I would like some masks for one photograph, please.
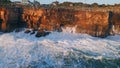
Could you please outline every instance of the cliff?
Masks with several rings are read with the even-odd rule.
[[[85,33],[89,34],[93,36],[97,36],[98,38],[98,36],[103,37],[107,36],[109,33],[110,28],[109,25],[111,22],[109,20],[109,14],[111,13],[107,12],[93,11],[80,11],[76,10],[64,9],[43,9],[41,10],[25,10],[23,15],[23,19],[29,24],[28,26],[30,27],[37,28],[41,27],[39,28],[45,29],[49,31],[60,31],[62,27],[63,28],[69,27],[73,28],[71,27],[76,27],[76,32],[79,33]]]
[[[113,27],[112,25],[112,29],[111,33],[114,34],[120,34],[120,13],[113,13],[112,16],[111,20]]]
[[[100,37],[105,37],[111,34],[119,34],[120,30],[120,16],[119,12],[118,14],[116,13],[104,11],[95,11],[81,10],[65,9],[61,8],[51,9],[40,8],[42,9],[19,8],[17,6],[16,10],[15,8],[5,9],[0,10],[1,14],[0,18],[1,20],[2,25],[1,30],[8,30],[12,28],[13,25],[17,24],[15,28],[19,27],[21,23],[24,23],[20,26],[25,26],[25,24],[27,24],[27,28],[32,28],[33,30],[37,30],[41,29],[49,31],[62,31],[62,28],[68,28],[66,27],[73,28],[74,26],[76,34],[77,33],[85,33],[93,36]],[[6,24],[7,26],[8,24],[9,28],[5,26]],[[10,27],[11,23],[13,24],[12,26],[11,25]]]
[[[21,27],[22,21],[21,23],[22,19],[22,8],[18,7],[11,7],[7,8],[3,7],[5,8],[0,8],[0,21],[1,25],[0,26],[0,31],[7,32],[13,31],[14,29],[19,28],[20,25]],[[23,26],[23,25],[22,24],[22,26]]]

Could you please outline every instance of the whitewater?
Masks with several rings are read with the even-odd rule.
[[[22,32],[1,33],[0,36],[0,68],[120,68],[120,35],[110,36],[109,36],[106,38],[99,38],[90,36],[86,34],[81,34],[65,32],[52,32],[48,35],[45,37],[36,38],[35,35],[36,34],[31,35],[29,34],[25,34],[24,31],[20,31]]]

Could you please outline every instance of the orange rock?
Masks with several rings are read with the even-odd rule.
[[[87,11],[77,10],[67,9],[63,9],[59,8],[61,9],[34,9],[35,10],[31,9],[24,9],[24,12],[22,17],[25,22],[27,22],[29,28],[40,29],[38,28],[44,29],[49,31],[53,31],[61,29],[61,27],[66,27],[70,26],[74,27],[77,26],[76,28],[76,32],[81,33],[86,33],[92,35],[92,36],[103,37],[107,36],[112,28],[112,26],[111,28],[112,21],[115,26],[115,28],[119,28],[120,26],[117,25],[120,19],[119,20],[119,16],[114,15],[111,19],[110,16],[111,18],[110,13],[110,12],[94,11],[89,11],[85,10]],[[116,17],[118,18],[115,18]]]
[[[0,13],[0,17],[2,21],[1,30],[4,31],[6,30],[6,26],[7,18],[7,11],[3,8],[1,8]]]

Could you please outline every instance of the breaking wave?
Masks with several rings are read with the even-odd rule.
[[[110,36],[106,38],[100,38],[92,37],[88,35],[84,34],[75,34],[64,32],[53,32],[47,36],[46,37],[36,38],[35,35],[26,34],[22,31],[23,32],[14,33],[16,32],[1,34],[0,37],[0,68],[119,68],[120,66],[120,36],[118,35],[114,36]]]

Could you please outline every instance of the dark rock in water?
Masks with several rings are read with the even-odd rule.
[[[32,31],[29,30],[27,30],[23,33],[30,33]]]
[[[46,35],[48,35],[52,32],[46,32]]]
[[[39,30],[35,36],[38,37],[42,37],[43,35],[43,37],[49,34],[51,32],[46,32],[43,30]]]
[[[35,34],[35,32],[34,30],[31,34],[30,32],[30,35]]]

